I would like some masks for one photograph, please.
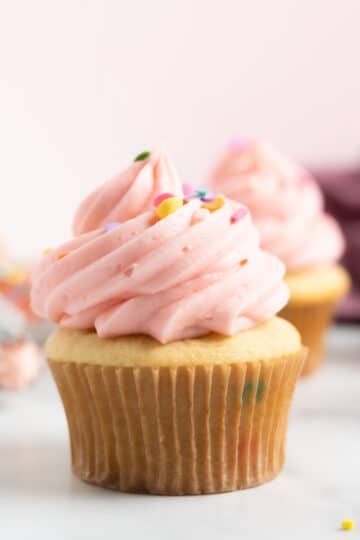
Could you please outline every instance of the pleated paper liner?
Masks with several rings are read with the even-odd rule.
[[[48,360],[62,399],[68,422],[71,446],[73,472],[84,481],[126,492],[139,492],[169,495],[215,493],[248,488],[269,481],[279,473],[283,465],[289,407],[296,382],[303,366],[305,350],[290,357],[264,361],[232,364],[178,367],[105,367]]]
[[[293,324],[298,330],[301,335],[302,342],[309,350],[309,352],[302,372],[302,376],[306,376],[316,371],[321,364],[324,357],[324,349],[326,332],[332,321],[336,303],[334,302],[307,304],[309,305],[295,304],[289,303],[281,312],[279,315]]]

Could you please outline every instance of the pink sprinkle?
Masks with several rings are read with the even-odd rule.
[[[230,219],[231,223],[234,223],[245,217],[248,213],[248,209],[244,207],[242,207],[235,211],[233,215],[232,215]]]
[[[155,207],[159,206],[161,202],[169,198],[171,198],[175,196],[171,193],[162,193],[155,197],[153,203]]]
[[[195,191],[192,185],[188,183],[184,183],[183,185],[182,183],[183,193],[185,197],[192,197],[194,194],[195,196]]]
[[[300,177],[299,181],[300,185],[305,185],[310,184],[313,180],[311,176],[309,174],[305,173]]]
[[[231,140],[228,145],[228,148],[233,151],[237,151],[245,149],[248,145],[250,140],[243,138],[238,137]]]

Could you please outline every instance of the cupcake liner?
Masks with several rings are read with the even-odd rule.
[[[330,325],[332,321],[335,308],[336,302],[317,303],[304,305],[300,304],[293,304],[290,302],[280,313],[279,315],[293,324],[298,330],[301,335],[302,342],[309,350],[301,376],[305,376],[309,375],[318,369],[324,357],[324,351],[326,330]]]
[[[156,368],[98,366],[48,360],[63,402],[69,426],[73,472],[84,481],[126,492],[139,492],[169,495],[212,493],[236,490],[261,484],[275,477],[283,466],[288,412],[296,381],[303,366],[305,350],[288,357],[263,361],[232,364]]]

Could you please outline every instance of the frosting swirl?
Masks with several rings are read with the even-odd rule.
[[[77,210],[73,223],[73,232],[75,236],[101,227],[108,223],[123,221],[133,218],[151,207],[154,197],[163,192],[170,192],[176,195],[182,195],[182,187],[175,168],[165,153],[155,151],[151,153],[147,152],[140,154],[128,168],[118,173],[85,198]]]
[[[79,235],[43,257],[33,274],[32,304],[36,313],[68,328],[83,329],[95,328],[100,337],[110,337],[138,333],[149,334],[162,343],[216,332],[225,335],[232,335],[276,314],[288,301],[288,290],[283,281],[284,266],[277,258],[261,250],[257,232],[246,209],[229,201],[212,212],[205,208],[199,198],[194,198],[163,219],[156,219],[154,210],[148,210],[134,217],[135,201],[129,213],[120,193],[134,193],[130,178],[137,183],[142,174],[153,181],[155,168],[152,163],[145,174],[145,164],[140,168],[134,166],[89,197],[88,203],[92,210],[86,211],[85,204],[77,217],[75,229],[77,233],[119,216],[119,212],[131,217],[114,228],[101,228]],[[99,195],[109,202],[106,212],[92,214]],[[142,207],[147,205],[150,195],[141,195]],[[80,218],[80,214],[88,217],[83,222]],[[118,182],[117,178],[126,178]]]
[[[221,191],[227,196],[244,204],[250,209],[254,222],[260,233],[262,247],[280,257],[290,271],[321,264],[333,263],[340,258],[344,249],[343,237],[335,220],[323,212],[323,198],[319,187],[307,171],[282,155],[269,145],[252,141],[238,140],[232,142],[210,175],[209,182],[213,188]]]

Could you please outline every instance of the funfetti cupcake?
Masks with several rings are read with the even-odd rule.
[[[281,311],[280,315],[292,322],[300,331],[303,342],[310,350],[303,374],[309,374],[317,368],[323,356],[324,338],[326,330],[332,318],[336,302],[347,293],[349,285],[349,279],[345,270],[337,264],[344,250],[344,239],[335,220],[323,212],[323,198],[319,187],[307,171],[282,155],[269,145],[249,140],[233,140],[210,175],[209,184],[229,197],[248,206],[260,235],[262,247],[282,259],[287,268],[286,281],[290,289],[290,300],[287,306]]]
[[[34,273],[32,300],[34,310],[61,326],[47,342],[47,357],[64,405],[69,427],[73,472],[84,481],[121,491],[179,495],[224,492],[262,484],[276,476],[283,466],[288,412],[296,381],[303,365],[304,353],[298,332],[291,324],[274,316],[287,302],[288,290],[283,281],[284,267],[278,258],[259,249],[258,234],[245,207],[186,186],[186,196],[177,197],[168,192],[157,194],[150,209],[119,223],[117,213],[110,213],[111,223],[77,236],[43,257]],[[121,204],[115,197],[112,204]]]

